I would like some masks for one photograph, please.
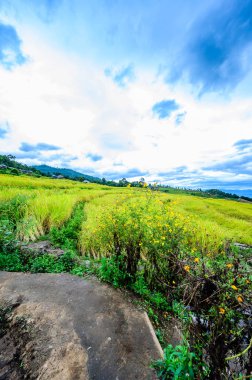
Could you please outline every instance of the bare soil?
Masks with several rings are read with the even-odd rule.
[[[87,280],[66,274],[31,274],[0,272],[0,380],[6,379],[15,380],[23,379],[56,380],[76,380],[80,379],[105,380],[151,380],[156,379],[156,375],[150,367],[151,361],[160,358],[162,352],[146,314],[135,307],[120,290],[116,290],[94,279]]]

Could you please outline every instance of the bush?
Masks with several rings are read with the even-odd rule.
[[[12,271],[15,272],[19,271],[23,271],[24,269],[22,262],[18,253],[14,253],[4,254],[0,253],[0,270]]]
[[[102,258],[101,263],[98,274],[101,279],[102,280],[111,283],[115,287],[119,287],[124,286],[130,282],[131,278],[130,274],[126,271],[124,256],[122,255],[117,255],[119,256],[108,258]]]
[[[153,366],[157,371],[158,376],[162,380],[183,380],[181,379],[195,380],[196,378],[200,378],[205,379],[208,372],[208,368],[205,364],[200,362],[195,353],[190,352],[189,348],[187,344],[183,345],[179,345],[175,347],[168,345],[164,350],[164,358],[155,362]]]

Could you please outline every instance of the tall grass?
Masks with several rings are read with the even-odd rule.
[[[187,215],[192,215],[198,223],[205,231],[208,234],[216,235],[223,239],[252,245],[252,204],[246,203],[241,203],[236,201],[221,199],[208,199],[192,196],[170,194],[166,196],[173,201],[174,210]]]
[[[38,178],[23,176],[0,175],[0,202],[4,202],[21,195],[26,197],[27,209],[23,222],[19,224],[18,229],[19,238],[26,240],[33,240],[47,232],[53,227],[60,227],[69,218],[76,203],[82,201],[86,202],[85,211],[87,215],[87,219],[86,224],[82,227],[83,233],[79,243],[82,252],[87,251],[83,244],[85,238],[95,226],[96,222],[99,218],[100,211],[105,207],[116,207],[116,202],[132,193],[137,197],[144,192],[140,189],[113,188],[96,184],[85,184],[69,180],[56,180],[43,177]],[[252,204],[246,203],[240,203],[235,201],[204,198],[181,194],[171,194],[157,193],[157,197],[161,200],[170,200],[174,211],[180,214],[192,216],[200,228],[200,231],[204,231],[201,239],[205,239],[203,235],[209,235],[213,236],[212,243],[215,244],[215,240],[229,240],[252,245]],[[105,194],[109,195],[102,200],[94,200]]]

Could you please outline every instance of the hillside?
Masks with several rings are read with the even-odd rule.
[[[23,174],[34,175],[38,176],[42,173],[34,167],[29,166],[16,161],[15,156],[11,155],[0,155],[0,173],[3,174],[3,173],[7,174],[18,175]]]
[[[82,178],[89,181],[90,182],[100,183],[101,181],[101,179],[100,178],[81,173],[78,172],[71,169],[61,168],[57,168],[46,165],[38,165],[33,167],[46,175],[60,174],[67,178],[74,179],[78,178]]]

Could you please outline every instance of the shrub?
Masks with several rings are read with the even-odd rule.
[[[158,376],[162,380],[183,380],[181,379],[195,380],[196,378],[200,378],[205,379],[208,372],[208,368],[205,364],[200,362],[197,356],[194,352],[190,352],[188,344],[178,345],[174,348],[172,345],[168,345],[164,350],[164,358],[157,361],[152,365],[157,371]]]
[[[4,270],[16,272],[19,271],[23,271],[24,269],[22,262],[18,253],[12,253],[4,254],[0,253],[0,270]]]
[[[123,255],[119,255],[114,257],[108,258],[102,258],[101,263],[98,274],[101,279],[102,280],[113,284],[114,287],[119,287],[128,284],[131,280],[130,272],[129,274],[126,270],[124,257]]]

